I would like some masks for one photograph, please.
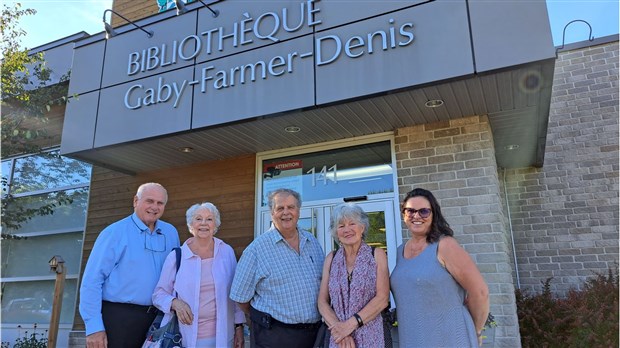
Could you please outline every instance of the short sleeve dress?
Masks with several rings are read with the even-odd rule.
[[[472,317],[464,303],[466,292],[440,263],[437,258],[438,243],[429,244],[418,256],[411,259],[404,258],[404,244],[399,247],[397,253],[397,263],[390,277],[391,289],[395,299],[397,313],[399,341],[400,347],[478,347],[478,341]]]

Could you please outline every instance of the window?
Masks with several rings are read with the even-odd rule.
[[[302,195],[304,202],[356,196],[362,196],[394,192],[393,170],[390,141],[366,144],[283,157],[267,159],[262,161],[262,207],[266,207],[268,193],[277,188],[287,188],[294,189]]]
[[[52,309],[54,286],[54,281],[51,280],[41,281],[15,282],[3,283],[2,290],[2,324],[49,324]],[[74,303],[76,298],[77,284],[77,279],[67,279],[64,287],[62,308],[60,316],[60,323],[72,323],[74,314]]]
[[[90,182],[91,165],[61,156],[56,150],[43,153],[9,159],[2,161],[2,195],[3,199],[1,256],[2,260],[2,324],[48,324],[50,320],[55,277],[50,271],[48,261],[55,255],[60,255],[65,261],[67,273],[60,320],[62,324],[72,324],[75,307],[77,287]]]

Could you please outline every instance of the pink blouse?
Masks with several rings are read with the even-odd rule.
[[[215,285],[212,273],[213,258],[201,259],[201,283],[199,299],[198,324],[198,339],[215,337],[216,333],[216,312],[215,289]]]

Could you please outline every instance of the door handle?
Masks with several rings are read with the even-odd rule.
[[[368,200],[368,198],[365,194],[364,196],[357,196],[347,197],[343,198],[343,201],[346,202],[351,202],[364,201]]]

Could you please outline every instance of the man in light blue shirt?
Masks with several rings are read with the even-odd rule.
[[[180,245],[178,232],[174,226],[158,219],[163,215],[168,198],[166,189],[158,183],[146,183],[139,187],[133,201],[134,210],[133,214],[106,227],[97,238],[87,263],[82,277],[79,309],[86,326],[87,348],[131,348],[140,347],[144,341],[146,333],[156,314],[151,298],[159,278],[164,260],[172,249]]]
[[[251,324],[251,347],[294,347],[299,348],[312,347],[321,319],[317,306],[317,301],[321,278],[324,253],[317,239],[310,233],[296,228],[300,215],[301,199],[298,193],[289,189],[279,189],[269,194],[269,204],[273,227],[253,241],[244,251],[237,267],[231,289],[230,298],[238,303],[245,312],[250,314]]]

